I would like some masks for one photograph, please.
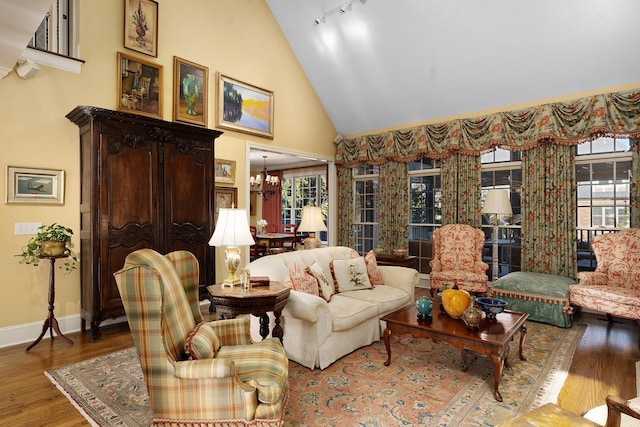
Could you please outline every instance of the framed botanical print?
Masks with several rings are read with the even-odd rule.
[[[118,110],[144,115],[156,118],[162,119],[163,92],[162,89],[162,66],[134,57],[118,52],[117,61],[118,76],[117,81]]]
[[[124,47],[150,56],[157,57],[158,45],[158,2],[153,0],[124,0]]]
[[[208,68],[175,56],[174,55],[173,108],[173,120],[206,127],[208,115]]]

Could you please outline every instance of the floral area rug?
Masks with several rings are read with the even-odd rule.
[[[497,402],[493,395],[493,363],[486,358],[478,357],[467,372],[462,371],[461,352],[445,342],[435,343],[429,339],[415,339],[409,335],[391,336],[392,360],[389,367],[382,365],[387,358],[385,346],[381,341],[355,351],[323,370],[310,370],[291,361],[289,366],[290,392],[284,423],[289,427],[312,426],[491,426],[548,402],[555,402],[567,374],[574,352],[587,326],[578,324],[568,329],[527,321],[526,362],[518,358],[519,334],[511,344],[509,359],[511,370],[505,369],[500,384],[503,402]],[[136,351],[132,348],[45,372],[46,376],[60,389],[93,426],[149,426],[153,418]]]

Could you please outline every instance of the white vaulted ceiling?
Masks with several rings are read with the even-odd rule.
[[[640,82],[640,0],[547,0],[525,1],[501,0],[351,0],[351,10],[341,13],[337,9],[348,0],[265,0],[339,133],[348,135],[460,115],[636,82]],[[324,22],[316,25],[314,20],[328,13]]]

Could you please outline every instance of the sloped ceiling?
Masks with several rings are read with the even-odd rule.
[[[525,1],[501,0],[308,0],[266,0],[271,10],[338,132],[345,135],[367,132],[503,107],[640,81],[640,0],[547,0]],[[351,2],[351,10],[341,13],[338,8]],[[315,25],[314,20],[324,15],[326,22]]]
[[[7,73],[11,71],[22,53],[53,3],[53,0],[0,0],[0,78],[3,78]]]

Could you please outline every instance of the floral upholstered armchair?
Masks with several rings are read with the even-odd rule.
[[[569,287],[571,305],[577,306],[605,313],[611,322],[613,316],[617,316],[630,319],[640,320],[640,229],[632,228],[615,233],[609,233],[596,236],[592,241],[592,247],[598,264],[594,272],[578,272],[580,283]]]
[[[485,234],[480,230],[465,224],[449,224],[435,230],[433,236],[434,257],[430,262],[431,270],[430,277],[432,294],[442,289],[444,283],[450,288],[456,283],[460,289],[473,293],[484,294],[487,290],[488,277],[486,273],[489,264],[482,262],[482,253],[485,240]]]
[[[150,249],[142,249],[128,255],[123,268],[114,274],[117,282],[140,361],[154,416],[153,426],[195,426],[282,425],[284,409],[288,388],[288,360],[279,340],[271,337],[255,344],[251,339],[249,319],[233,319],[210,322],[202,322],[198,301],[198,285],[199,271],[197,259],[190,252],[178,251],[164,256]]]

